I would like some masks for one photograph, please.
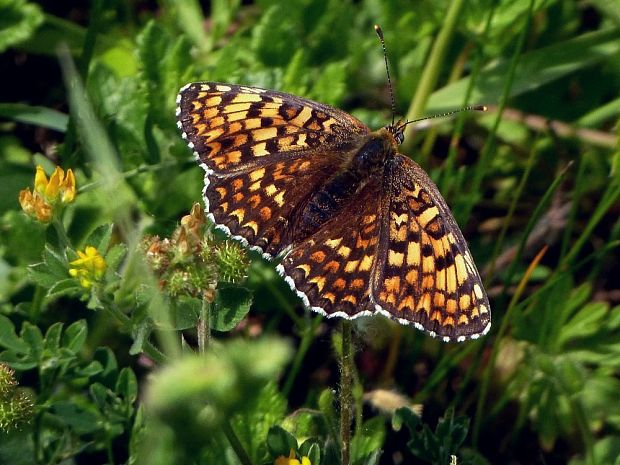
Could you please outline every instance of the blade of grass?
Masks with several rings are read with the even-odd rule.
[[[620,114],[620,97],[594,109],[577,120],[576,124],[581,127],[595,127],[600,126],[603,122],[617,118]]]
[[[0,103],[0,118],[4,118],[23,123],[30,124],[62,132],[66,131],[69,116],[63,113],[49,108],[37,106],[32,106],[24,104],[8,103]]]
[[[522,54],[519,60],[519,68],[515,71],[509,96],[514,97],[535,89],[558,79],[606,60],[612,60],[620,51],[620,29],[605,29],[589,33],[586,33],[574,38]],[[514,58],[509,61],[499,60],[486,67],[476,78],[476,84],[471,95],[471,101],[491,103],[498,101],[504,94],[505,88],[503,84],[512,66]],[[462,100],[472,77],[468,76],[433,93],[428,100],[427,111],[434,113],[440,113],[455,108]]]
[[[493,126],[482,150],[477,164],[474,170],[472,181],[470,185],[469,195],[464,196],[464,201],[455,213],[455,217],[458,223],[462,224],[464,220],[468,219],[474,206],[478,199],[483,179],[489,168],[491,160],[491,154],[495,147],[495,140],[497,131],[502,117],[502,113],[510,94],[515,78],[518,63],[520,63],[521,55],[530,27],[535,0],[530,0],[528,10],[523,28],[518,38],[513,55],[508,67],[501,97],[499,101],[498,110]]]
[[[447,159],[444,164],[444,168],[440,182],[440,191],[444,193],[444,196],[448,195],[453,186],[454,173],[454,164],[457,154],[458,142],[463,132],[466,115],[464,111],[458,114],[450,143],[450,147]],[[476,49],[471,73],[468,78],[468,84],[462,100],[462,107],[466,107],[471,100],[471,96],[477,79],[481,71],[484,57],[482,47],[479,45]],[[495,14],[497,1],[492,4],[487,16],[484,30],[478,43],[482,44],[486,43],[491,29],[492,20]]]
[[[533,229],[551,200],[553,194],[562,182],[573,162],[569,162],[565,168],[560,173],[549,187],[536,207],[529,220],[523,233],[514,259],[508,271],[504,280],[504,289],[503,293],[505,293],[512,280],[518,264],[519,264],[528,238]]]
[[[302,333],[302,337],[301,340],[285,382],[282,389],[282,395],[287,398],[288,398],[296,378],[301,368],[302,363],[307,352],[315,336],[316,330],[320,324],[323,318],[319,315],[314,317],[309,324],[305,323],[301,329]]]
[[[463,0],[456,0],[448,4],[450,5],[441,28],[432,48],[428,59],[406,116],[409,121],[421,117],[431,93],[436,84],[446,56],[450,42],[459,20],[461,10],[464,4]],[[409,125],[405,130],[405,139],[412,141],[415,130],[413,125]],[[411,148],[408,143],[404,148]],[[424,164],[424,160],[420,161]]]
[[[206,21],[200,3],[196,0],[175,1],[169,0],[162,0],[162,4],[169,10],[168,15],[175,20],[179,28],[185,33],[200,52],[205,55],[212,50],[214,43],[205,32],[204,25]]]
[[[586,157],[580,157],[579,159],[570,201],[571,201],[571,206],[563,232],[560,253],[560,257],[566,256],[577,220],[579,209],[579,205],[586,185],[585,176],[587,161]]]
[[[472,431],[472,439],[474,447],[477,446],[479,438],[483,412],[490,384],[491,374],[493,371],[502,338],[506,332],[516,305],[524,290],[534,270],[549,248],[545,245],[532,261],[523,276],[507,308],[499,329],[496,335],[489,361],[483,373],[479,395],[474,418],[474,425]]]
[[[603,218],[606,213],[615,203],[620,197],[620,189],[619,174],[616,179],[609,183],[600,201],[592,214],[590,215],[589,220],[582,233],[573,245],[565,257],[561,261],[560,268],[571,266],[571,262],[573,262],[585,244],[592,234],[595,228]]]
[[[495,241],[495,245],[492,253],[488,275],[488,279],[491,280],[495,275],[495,271],[496,261],[504,245],[504,242],[508,228],[511,223],[517,204],[520,199],[529,176],[534,166],[537,151],[536,148],[536,143],[534,142],[531,147],[529,156],[524,170],[515,193],[512,197],[512,200],[507,213],[504,218],[498,239]]]

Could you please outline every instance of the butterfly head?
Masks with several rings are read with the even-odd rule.
[[[387,131],[393,136],[398,145],[402,144],[404,140],[404,131],[405,125],[402,124],[402,120],[399,120],[398,122],[390,124],[391,125],[386,126]]]

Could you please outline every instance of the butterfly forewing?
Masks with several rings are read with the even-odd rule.
[[[190,84],[179,91],[178,99],[178,125],[201,162],[209,169],[216,172],[226,172],[260,164],[268,164],[296,153],[304,153],[320,147],[327,148],[341,144],[369,131],[358,119],[332,107],[284,93],[252,87],[208,82]]]
[[[465,241],[451,213],[432,181],[417,164],[399,153],[386,167],[383,190],[388,198],[376,268],[376,276],[372,293],[378,311],[387,312],[398,319],[414,323],[418,327],[447,340],[469,338],[487,332],[490,321],[490,307],[477,270]]]

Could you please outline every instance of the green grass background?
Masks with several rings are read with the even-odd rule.
[[[145,234],[168,236],[201,195],[202,176],[175,125],[175,93],[188,81],[207,80],[249,84],[285,91],[343,108],[377,129],[392,120],[382,50],[371,26],[378,22],[385,34],[399,115],[414,118],[476,104],[490,105],[488,114],[461,113],[424,130],[410,126],[402,151],[425,167],[439,186],[467,238],[491,299],[494,323],[489,335],[474,342],[447,345],[378,317],[355,328],[353,464],[446,463],[452,453],[464,464],[620,464],[620,199],[620,157],[618,148],[620,101],[620,3],[608,1],[552,1],[259,0],[88,2],[0,0],[0,359],[13,368],[19,385],[33,399],[34,407],[20,427],[0,432],[0,464],[186,463],[271,463],[291,448],[318,464],[339,464],[338,404],[333,396],[339,382],[338,360],[342,346],[336,323],[306,312],[269,265],[254,256],[244,285],[221,286],[213,340],[206,355],[194,355],[200,306],[196,299],[173,299],[157,290],[141,263],[137,245]],[[79,197],[61,216],[70,246],[65,249],[57,228],[38,225],[19,211],[18,192],[32,183],[37,163],[51,173],[55,164],[76,171]],[[79,288],[66,272],[74,250],[96,244],[110,265],[103,283],[89,293]],[[404,395],[396,413],[381,395]],[[421,419],[405,406],[423,404]],[[9,401],[1,400],[0,415],[9,408]]]

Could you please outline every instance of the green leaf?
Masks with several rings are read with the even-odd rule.
[[[353,438],[351,442],[351,457],[353,463],[364,464],[368,462],[370,458],[373,464],[379,458],[376,454],[384,444],[386,435],[384,418],[379,416],[366,421]]]
[[[312,90],[311,97],[319,99],[324,103],[337,106],[340,104],[347,91],[346,82],[346,62],[337,62],[335,63],[330,63],[323,68],[315,82]]]
[[[35,360],[39,360],[43,349],[43,336],[39,328],[27,321],[25,321],[22,326],[21,330],[20,335],[24,342],[30,347],[30,351],[32,356]]]
[[[379,449],[373,451],[364,458],[361,459],[357,462],[361,465],[378,465],[382,454],[382,451]]]
[[[435,432],[432,432],[427,424],[422,424],[420,418],[408,408],[400,408],[395,413],[392,421],[394,429],[399,431],[404,423],[409,430],[411,438],[406,445],[414,455],[433,464],[449,464],[450,455],[456,455],[467,434],[469,423],[469,418],[464,416],[456,417],[451,409],[447,410],[444,416],[438,422]]]
[[[291,2],[285,9],[280,5],[273,5],[262,14],[260,20],[253,29],[252,46],[257,58],[261,60],[264,65],[271,67],[283,66],[289,63],[292,58],[296,48],[289,45],[299,41],[298,32],[296,23],[300,14],[298,2]]]
[[[0,315],[0,346],[15,351],[16,353],[23,354],[28,353],[29,349],[28,344],[17,336],[15,332],[15,328],[11,320],[4,315]]]
[[[137,398],[138,390],[138,386],[136,377],[133,371],[129,368],[125,367],[120,372],[116,383],[115,390],[116,394],[118,395],[126,401],[128,405],[133,404]]]
[[[60,340],[62,332],[63,327],[63,323],[57,322],[50,326],[46,332],[43,345],[43,348],[53,353],[59,349],[60,345]]]
[[[319,465],[320,462],[321,452],[320,446],[318,440],[314,438],[310,438],[305,441],[300,445],[299,450],[299,454],[301,457],[305,456],[309,458],[312,465]]]
[[[174,329],[181,330],[191,328],[196,326],[200,313],[202,305],[202,301],[197,298],[182,295],[170,300],[170,311],[171,309],[170,322]]]
[[[230,331],[246,316],[250,309],[252,302],[252,293],[247,289],[240,287],[225,287],[218,290],[214,306],[211,317],[211,328],[218,331]]]
[[[266,443],[270,427],[281,422],[284,417],[286,410],[287,401],[278,390],[276,383],[270,382],[262,388],[254,401],[241,413],[236,416],[233,420],[233,426],[246,450],[248,452],[254,463],[260,463],[268,459]]]
[[[35,4],[29,3],[24,0],[0,0],[0,54],[8,48],[17,44],[29,38],[43,21],[43,14],[39,6]]]
[[[94,361],[83,367],[77,368],[75,370],[75,374],[79,377],[87,378],[88,379],[102,372],[103,368],[99,362]]]
[[[34,106],[24,104],[8,103],[0,103],[0,118],[10,119],[19,122],[29,124],[54,130],[65,133],[68,122],[68,115],[52,109],[44,107]]]
[[[401,431],[403,424],[407,427],[412,434],[416,431],[421,422],[420,417],[411,409],[407,407],[403,407],[396,410],[393,415],[392,420],[392,428],[396,431]]]
[[[289,346],[283,341],[271,338],[264,338],[256,341],[234,340],[200,356],[186,356],[166,366],[152,379],[147,402],[152,414],[181,433],[196,429],[195,433],[210,434],[221,431],[221,422],[236,414],[240,414],[255,405],[262,389],[280,372],[284,364],[289,360],[291,353]]]
[[[88,434],[97,432],[101,427],[100,418],[96,410],[93,405],[85,403],[83,400],[77,398],[73,400],[59,400],[53,403],[51,410],[63,423],[71,427],[74,432],[78,434]]]
[[[603,331],[605,321],[609,312],[609,305],[605,302],[590,302],[575,314],[566,324],[562,326],[559,338],[559,345],[563,347],[567,343],[572,340],[592,336]]]
[[[620,40],[618,29],[608,29],[588,33],[524,54],[520,58],[511,90],[511,96],[517,96],[606,59],[610,59],[620,51]],[[480,72],[470,98],[471,102],[497,103],[502,94],[505,84],[505,77],[510,65],[509,60],[499,60]],[[455,108],[463,104],[462,100],[469,85],[469,76],[434,92],[428,101],[427,110],[431,113],[437,113]]]
[[[278,425],[270,427],[267,437],[267,446],[271,457],[275,459],[280,456],[288,457],[291,449],[295,451],[298,449],[297,441],[295,437]]]
[[[4,464],[19,465],[31,465],[36,463],[34,443],[31,431],[19,431],[8,435],[3,435],[2,440],[0,443],[0,463]]]
[[[88,328],[85,320],[79,320],[74,322],[66,328],[62,337],[62,346],[68,349],[74,353],[78,353],[82,348],[86,340],[88,332]]]
[[[49,298],[57,298],[63,295],[69,295],[75,293],[82,293],[83,289],[78,283],[77,279],[71,278],[67,278],[62,280],[54,282],[49,288],[46,296]],[[40,281],[42,275],[37,275],[38,280],[39,279],[38,283],[41,284],[42,281]],[[33,273],[33,277],[35,276]]]
[[[104,255],[108,248],[110,239],[113,229],[113,224],[105,224],[96,228],[84,241],[84,246],[93,246],[98,250],[100,254]]]

